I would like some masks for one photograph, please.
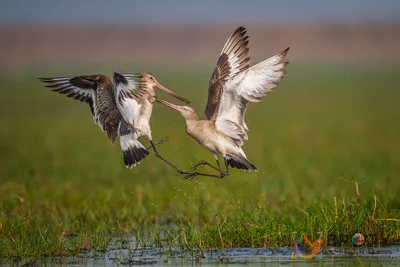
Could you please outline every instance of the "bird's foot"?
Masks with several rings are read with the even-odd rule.
[[[223,177],[229,176],[229,173],[227,172],[220,171],[220,178],[225,178]]]
[[[226,177],[227,175],[228,177],[228,174],[222,173],[221,172],[220,177],[221,179]]]
[[[189,178],[191,182],[195,177],[198,181],[198,177],[200,176],[203,176],[215,178],[221,179],[228,175],[224,174],[226,173],[214,174],[210,174],[198,172],[191,172],[184,176],[183,179],[188,180]]]
[[[178,168],[178,170],[177,168],[178,173],[183,175],[184,174],[191,174],[192,173],[191,170],[183,170]]]
[[[156,146],[158,146],[165,142],[169,141],[169,138],[167,137],[163,137],[165,138],[160,138],[162,139],[157,140],[154,142],[152,143]],[[153,145],[149,145],[151,146],[146,147],[147,150],[154,149]],[[155,149],[156,156],[157,154],[159,155],[158,151]]]
[[[191,182],[195,177],[198,181],[198,174],[195,172],[192,173],[190,173],[183,177],[185,178],[182,179],[186,180],[190,179]]]
[[[198,167],[202,167],[207,164],[207,162],[203,160],[204,161],[201,161],[194,165],[190,168],[190,171],[195,171]]]
[[[157,146],[165,142],[169,141],[169,137],[166,137],[162,138],[158,140],[155,141],[154,144],[155,145]]]

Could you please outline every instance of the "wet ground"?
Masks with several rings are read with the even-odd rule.
[[[294,248],[261,248],[257,249],[247,248],[216,250],[206,250],[202,251],[198,250],[191,251],[179,249],[161,250],[163,249],[118,249],[113,247],[104,255],[100,256],[92,255],[88,255],[77,258],[56,258],[46,261],[48,264],[61,264],[79,266],[102,266],[125,265],[140,265],[163,266],[189,265],[212,266],[218,265],[241,266],[245,265],[252,266],[355,266],[400,266],[400,246],[391,246],[393,247],[371,248],[356,248],[350,249],[332,248],[328,249],[322,248],[319,254],[313,259],[304,259],[294,252]]]

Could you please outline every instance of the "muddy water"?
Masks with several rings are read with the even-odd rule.
[[[385,247],[379,248],[356,248],[352,250],[336,248],[322,249],[318,255],[313,259],[305,259],[295,254],[293,248],[261,248],[257,249],[247,248],[218,250],[190,251],[178,249],[170,249],[166,250],[158,249],[118,249],[111,246],[109,251],[104,255],[100,256],[92,255],[76,258],[61,258],[49,260],[49,264],[65,264],[77,266],[99,266],[132,265],[169,266],[184,265],[214,266],[218,265],[241,266],[245,265],[252,266],[355,266],[400,266],[400,246]]]

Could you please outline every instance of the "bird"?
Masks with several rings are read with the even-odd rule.
[[[154,97],[154,92],[153,87],[156,86],[170,94],[183,99],[159,84],[151,74],[144,73],[136,76],[149,77],[142,80],[138,88],[137,83],[131,82],[132,89],[125,87],[122,89],[114,85],[109,76],[102,74],[83,75],[79,76],[67,77],[39,78],[46,86],[59,93],[88,104],[90,108],[94,121],[104,133],[105,130],[110,141],[114,143],[119,133],[120,136],[120,146],[123,152],[124,163],[127,168],[131,168],[142,161],[149,154],[148,150],[168,139],[166,137],[155,142],[151,142],[151,146],[146,148],[137,140],[140,130],[132,127],[132,122],[125,121],[126,111],[138,111],[137,106],[142,107],[141,102],[147,102],[146,97]],[[134,98],[136,95],[141,97],[135,98],[139,102],[131,102],[125,106],[124,113],[120,111],[121,106],[117,100]],[[114,73],[114,80],[119,81],[120,74]],[[141,114],[137,112],[135,119],[138,120]],[[152,91],[153,95],[147,95],[146,91]],[[148,120],[151,115],[151,107],[148,114]],[[191,103],[187,99],[185,103]],[[135,93],[131,92],[134,89]]]
[[[250,67],[250,62],[247,30],[243,27],[238,27],[225,43],[209,82],[207,103],[203,119],[199,119],[198,115],[194,109],[188,106],[178,106],[156,97],[156,101],[178,111],[185,119],[186,132],[200,144],[210,151],[217,162],[217,167],[204,160],[192,166],[192,172],[187,174],[184,179],[202,176],[208,176],[218,178],[222,178],[229,175],[229,167],[250,171],[257,171],[257,169],[248,159],[242,148],[244,141],[248,139],[248,128],[244,119],[247,106],[249,102],[260,102],[262,98],[276,86],[286,72],[285,67],[289,62],[283,60],[288,51],[289,47],[269,58],[257,64]],[[196,171],[197,167],[206,165],[216,170],[219,174],[209,174]],[[222,170],[219,162],[218,155],[223,155],[226,170]]]
[[[124,151],[124,157],[125,163],[130,164],[129,160],[133,158],[128,154],[142,153],[140,152],[147,153],[143,146],[138,146],[133,140],[136,142],[139,137],[145,136],[150,142],[156,156],[175,169],[180,173],[184,173],[185,171],[179,168],[169,161],[162,157],[162,155],[157,151],[156,144],[152,140],[151,129],[149,123],[154,103],[156,98],[153,87],[156,87],[162,90],[188,104],[191,102],[177,95],[157,82],[153,75],[148,73],[136,74],[132,74],[126,73],[122,74],[115,71],[113,76],[115,89],[117,106],[121,114],[124,119],[124,123],[120,126],[120,136],[121,147]]]

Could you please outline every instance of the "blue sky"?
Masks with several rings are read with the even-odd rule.
[[[367,22],[400,22],[400,0],[331,0],[327,1],[317,0],[248,1],[244,0],[219,1],[213,0],[191,1],[175,0],[177,1],[159,0],[146,1],[122,0],[111,1],[107,0],[14,0],[3,0],[0,11],[0,25],[23,25],[46,24],[105,24],[109,25],[130,24],[159,24],[170,23],[181,24],[234,23],[291,22],[336,22],[345,23],[356,22],[360,23]]]

